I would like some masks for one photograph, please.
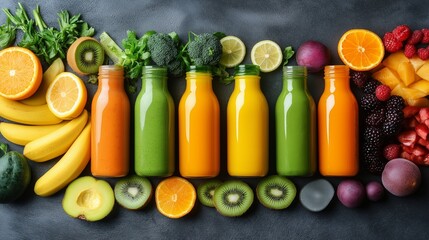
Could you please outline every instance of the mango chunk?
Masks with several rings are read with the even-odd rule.
[[[395,72],[390,69],[386,67],[385,67],[380,70],[376,72],[372,75],[372,77],[385,85],[389,86],[389,88],[393,90],[393,89],[401,83],[400,79]]]
[[[429,62],[427,62],[421,66],[417,72],[417,75],[421,77],[421,78],[429,81]]]
[[[421,59],[417,56],[415,56],[409,59],[411,64],[412,64],[416,72],[417,71],[418,71],[422,65],[426,63],[427,61]]]
[[[404,62],[408,62],[411,60],[404,55],[403,51],[399,51],[389,55],[382,63],[385,66],[396,72],[400,63]]]
[[[420,107],[429,107],[429,99],[428,99],[424,97],[423,98],[413,99],[405,99],[405,100],[407,104],[407,105],[411,106]]]
[[[410,85],[409,87],[426,93],[426,95],[429,95],[429,81],[425,80],[420,80],[418,81],[417,81]]]
[[[415,71],[413,65],[409,62],[402,62],[398,65],[397,72],[398,74],[400,79],[401,79],[405,86],[407,86],[411,84],[415,81]]]

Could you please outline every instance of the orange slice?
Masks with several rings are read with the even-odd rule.
[[[196,192],[194,186],[187,180],[183,178],[179,177],[169,177],[159,183],[156,189],[155,195],[156,205],[159,212],[167,217],[172,218],[179,218],[184,216],[191,211],[195,204],[196,196]]]
[[[63,72],[58,75],[50,85],[47,91],[46,96],[46,101],[51,112],[57,117],[65,120],[69,120],[78,117],[82,112],[86,104],[87,98],[87,91],[83,82],[80,78],[72,73],[68,72]]]
[[[25,48],[19,47],[10,47],[0,51],[0,95],[6,98],[14,100],[20,100],[28,98],[36,92],[42,80],[42,76],[43,72],[41,63],[37,56],[31,51]]]
[[[378,66],[383,59],[384,55],[384,46],[382,41],[380,37],[376,34],[368,30],[364,29],[352,29],[343,34],[338,43],[338,53],[341,59],[345,65],[354,70],[359,71],[368,71]]]

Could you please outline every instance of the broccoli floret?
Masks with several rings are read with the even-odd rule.
[[[174,41],[168,34],[162,33],[156,33],[152,35],[151,35],[148,40],[147,45],[148,46],[151,58],[156,65],[161,66],[166,66],[172,61],[177,58],[176,57],[178,52],[177,53],[177,48]]]
[[[175,59],[167,65],[168,72],[171,76],[176,77],[180,77],[184,75],[186,71],[186,68],[184,63],[178,59]]]
[[[194,65],[211,65],[213,66],[218,64],[220,60],[222,52],[222,46],[219,39],[215,35],[208,33],[204,33],[199,35],[196,35],[194,40],[189,43],[187,47],[189,56]]]

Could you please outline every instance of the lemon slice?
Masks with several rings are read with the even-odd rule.
[[[222,55],[220,60],[220,64],[224,65],[226,67],[230,68],[234,67],[238,65],[242,62],[244,58],[246,53],[246,49],[244,44],[238,37],[232,36],[226,36],[219,41],[222,45]]]
[[[255,44],[251,52],[251,60],[254,65],[259,65],[262,72],[270,72],[275,70],[281,65],[283,57],[282,50],[278,44],[270,40],[264,40]]]

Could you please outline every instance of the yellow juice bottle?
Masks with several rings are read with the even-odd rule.
[[[260,84],[259,67],[255,65],[240,65],[236,67],[235,87],[228,102],[227,111],[227,166],[229,175],[233,176],[250,177],[265,176],[268,171],[268,162],[269,152],[268,148],[269,116],[268,103],[260,88]]]

